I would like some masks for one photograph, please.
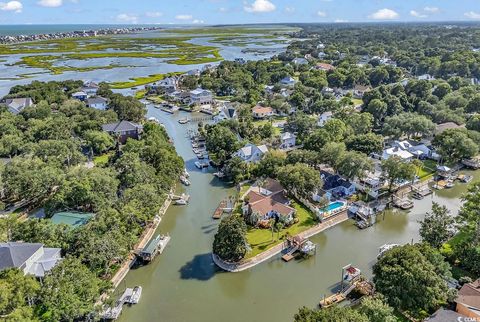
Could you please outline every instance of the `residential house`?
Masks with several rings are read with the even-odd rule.
[[[438,160],[440,157],[433,149],[425,144],[420,142],[416,142],[409,140],[405,140],[401,141],[395,141],[392,143],[392,147],[397,147],[405,151],[409,152],[418,158],[423,159],[430,158],[428,159]]]
[[[456,312],[465,316],[473,319],[480,320],[480,279],[477,279],[475,282],[469,283],[464,284],[457,294],[457,298],[455,299],[456,307]]]
[[[384,149],[381,158],[384,160],[386,160],[393,156],[399,157],[401,159],[405,161],[410,161],[413,159],[414,155],[408,151],[402,149],[398,147],[389,147],[391,148]]]
[[[235,59],[234,61],[239,64],[242,65],[246,64],[248,62],[243,58],[235,58]]]
[[[318,58],[321,59],[325,58],[327,55],[325,52],[322,51],[318,53]]]
[[[154,84],[155,87],[166,93],[172,93],[178,90],[178,78],[176,77],[168,77],[161,80]]]
[[[108,100],[105,98],[98,96],[94,97],[87,98],[86,103],[87,107],[95,108],[96,109],[100,110],[104,110],[107,108],[108,104]]]
[[[235,108],[230,104],[230,103],[224,102],[220,108],[219,113],[215,115],[213,119],[215,123],[218,123],[225,120],[229,120],[236,119],[237,117],[237,113]]]
[[[173,100],[182,104],[189,104],[191,101],[190,94],[189,92],[179,91],[175,91],[173,92],[168,94]]]
[[[269,107],[265,107],[258,105],[252,109],[252,112],[253,118],[258,119],[264,119],[270,117],[274,115],[274,111],[273,108]]]
[[[323,127],[327,122],[333,118],[333,112],[329,111],[323,113],[319,116],[318,121],[317,123],[319,127]]]
[[[316,69],[326,71],[328,71],[326,72],[334,70],[336,68],[332,65],[327,63],[319,63],[316,65]]]
[[[122,144],[126,143],[128,138],[139,139],[143,130],[143,126],[129,121],[122,120],[118,122],[102,125],[102,130],[118,138],[118,141]]]
[[[380,194],[380,190],[383,186],[382,182],[378,173],[369,172],[363,178],[354,180],[354,184],[357,190],[359,190],[365,193],[366,193],[373,198],[377,198]]]
[[[72,94],[72,98],[75,99],[82,101],[86,101],[88,97],[88,94],[86,92],[80,91],[78,92],[76,92]]]
[[[294,147],[296,144],[296,135],[292,133],[288,132],[284,132],[286,133],[282,133],[280,139],[281,144],[280,145],[280,149],[288,149]]]
[[[330,173],[322,170],[321,175],[323,186],[315,191],[312,195],[312,199],[318,203],[324,196],[327,200],[331,201],[334,199],[343,198],[347,198],[351,196],[356,192],[356,188],[354,184],[348,180],[346,180],[340,176],[335,174]]]
[[[456,123],[452,122],[444,122],[446,123],[437,124],[434,133],[436,135],[443,133],[445,130],[450,129],[457,129],[466,127],[463,125],[457,125]]]
[[[265,153],[269,151],[266,145],[262,145],[258,146],[253,144],[248,143],[250,144],[247,144],[232,155],[240,158],[244,161],[248,163],[252,162],[254,163],[260,161]]]
[[[51,270],[61,259],[61,248],[46,248],[43,244],[37,243],[9,242],[5,243],[0,243],[0,270],[12,268],[19,268],[25,275],[29,274],[40,278],[45,276],[45,273]]]
[[[290,76],[284,78],[279,82],[283,85],[286,86],[294,86],[296,84],[296,80]]]
[[[296,211],[293,207],[290,206],[290,200],[287,198],[286,193],[283,187],[278,181],[268,178],[261,187],[257,185],[251,188],[244,198],[245,201],[242,207],[242,211],[244,216],[255,214],[259,217],[259,220],[265,220],[274,219],[289,224],[293,222]]]
[[[327,96],[333,96],[335,93],[334,89],[329,87],[323,87],[321,91],[322,95]]]
[[[8,98],[6,99],[5,100],[5,104],[7,107],[8,111],[14,114],[18,114],[26,108],[34,105],[32,99],[30,98]]]
[[[82,226],[86,224],[91,219],[96,215],[92,213],[72,212],[58,212],[53,215],[50,219],[51,222],[58,225],[59,224],[64,224],[69,226],[73,228],[77,228]]]
[[[211,91],[202,89],[201,88],[197,88],[197,89],[190,91],[190,98],[191,104],[198,105],[202,105],[213,104],[213,96]]]
[[[186,73],[186,75],[191,76],[199,76],[201,75],[201,71],[198,69],[194,69],[189,71]]]
[[[371,90],[371,87],[369,86],[360,85],[356,85],[353,90],[353,95],[354,97],[359,99],[363,98],[364,94]]]
[[[325,47],[326,46],[322,43],[320,43],[317,45],[317,49],[324,49]]]
[[[294,58],[292,61],[293,64],[298,65],[306,65],[308,64],[308,60],[304,58]]]
[[[91,82],[86,82],[82,88],[81,91],[85,93],[90,97],[90,96],[94,96],[96,95],[99,88],[98,84],[95,83],[90,81]]]
[[[428,318],[423,321],[428,322],[446,322],[463,321],[464,316],[454,311],[441,308],[438,310]]]

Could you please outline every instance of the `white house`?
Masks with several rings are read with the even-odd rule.
[[[286,86],[294,86],[296,84],[296,80],[293,78],[289,76],[284,78],[279,82],[283,85]]]
[[[192,104],[199,105],[213,104],[213,96],[211,91],[202,89],[201,88],[197,88],[197,89],[190,91],[190,100]]]
[[[405,161],[411,161],[414,157],[414,155],[408,151],[398,147],[391,147],[384,150],[383,149],[382,158],[384,160],[386,160],[393,156],[396,156],[400,158]]]
[[[258,105],[252,109],[252,112],[253,118],[258,119],[262,119],[273,116],[274,115],[274,111],[273,108],[269,107],[265,107]]]
[[[353,94],[355,98],[359,98],[359,99],[363,98],[364,94],[367,92],[371,90],[371,88],[370,86],[356,85],[353,90]]]
[[[249,163],[252,162],[254,163],[260,161],[265,153],[269,151],[266,145],[262,145],[258,146],[249,143],[240,149],[235,153],[234,152],[234,156],[239,157],[244,161]]]
[[[435,77],[429,74],[424,74],[417,77],[418,80],[426,80],[428,81],[435,80]]]
[[[404,141],[394,141],[392,145],[393,147],[397,147],[405,151],[411,152],[410,153],[414,156],[418,158],[424,159],[427,158],[437,160],[441,157],[434,151],[434,150],[423,143],[420,143],[407,140],[402,140]]]
[[[0,243],[0,271],[9,268],[17,268],[22,271],[25,275],[29,274],[38,277],[44,277],[46,272],[50,271],[61,259],[61,248],[45,248],[43,244],[37,243],[8,242],[6,243]]]
[[[324,96],[334,95],[335,93],[334,89],[329,87],[324,87],[321,92]]]
[[[218,114],[214,116],[213,120],[214,120],[215,124],[225,120],[237,119],[237,113],[235,108],[229,103],[224,103],[221,107]]]
[[[308,60],[304,58],[294,58],[292,61],[293,64],[298,65],[304,65],[308,64]]]
[[[86,103],[87,107],[95,108],[96,109],[101,110],[105,110],[106,109],[108,104],[108,100],[102,97],[98,96],[94,97],[91,97],[86,100]]]
[[[91,81],[87,82],[85,82],[83,87],[82,87],[81,91],[86,93],[89,96],[94,96],[96,95],[99,88],[98,84],[95,83]]]
[[[72,94],[72,98],[82,101],[84,101],[88,98],[88,94],[82,91],[78,91],[80,92],[76,92]]]
[[[27,107],[33,106],[33,100],[30,98],[9,98],[5,100],[5,104],[7,107],[9,112],[13,113],[14,114],[18,114]]]
[[[352,183],[355,185],[356,189],[365,193],[366,193],[373,198],[377,198],[379,195],[380,190],[383,186],[379,176],[375,173],[367,173],[367,175],[363,178],[359,180],[356,180]]]
[[[317,123],[319,127],[323,127],[327,122],[333,118],[333,112],[329,111],[325,112],[320,115]]]
[[[282,133],[280,140],[281,140],[280,149],[287,149],[295,146],[296,144],[296,138],[295,134],[288,132],[284,132],[286,133]]]

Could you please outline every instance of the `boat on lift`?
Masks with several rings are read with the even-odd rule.
[[[181,183],[187,186],[189,186],[191,183],[186,177],[182,175],[179,179],[180,179]]]

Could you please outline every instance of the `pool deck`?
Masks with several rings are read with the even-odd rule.
[[[222,260],[216,254],[212,253],[212,258],[215,264],[222,269],[229,272],[240,272],[246,270],[255,266],[265,261],[282,252],[284,248],[284,243],[282,242],[251,258],[235,263],[230,263]],[[319,233],[345,221],[349,219],[347,212],[347,210],[333,217],[328,219],[307,230],[296,235],[305,239],[313,236]]]

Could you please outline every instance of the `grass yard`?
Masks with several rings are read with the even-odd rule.
[[[107,153],[102,155],[94,157],[93,160],[94,164],[99,167],[103,166],[107,164],[112,153]]]
[[[287,233],[292,236],[304,231],[314,226],[317,222],[313,214],[308,209],[298,202],[293,202],[292,205],[297,211],[297,215],[299,222],[287,228],[280,231],[280,233],[274,231],[272,241],[272,231],[269,229],[263,229],[249,228],[247,235],[247,239],[253,251],[247,254],[246,258],[250,258],[280,243],[284,240]]]
[[[436,169],[436,162],[432,160],[424,160],[423,163],[422,167],[417,168],[417,174],[421,181],[426,180],[430,178],[435,173]]]

